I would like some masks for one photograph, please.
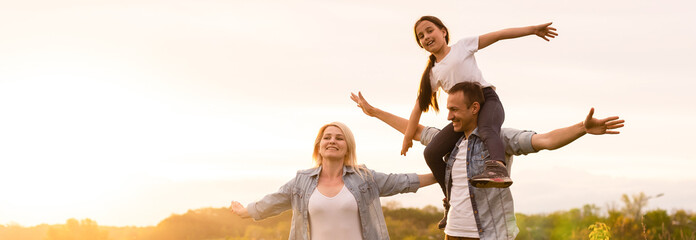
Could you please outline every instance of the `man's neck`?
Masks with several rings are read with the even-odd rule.
[[[469,139],[469,137],[477,127],[477,122],[473,122],[472,124],[464,129],[464,135],[465,139]]]

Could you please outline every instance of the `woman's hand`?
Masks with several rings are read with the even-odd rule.
[[[229,207],[232,212],[237,215],[243,218],[249,218],[250,216],[248,213],[247,209],[240,203],[236,201],[232,201],[230,207]]]

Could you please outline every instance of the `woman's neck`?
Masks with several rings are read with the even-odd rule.
[[[322,163],[322,169],[321,176],[325,177],[334,178],[338,178],[342,177],[343,171],[343,159],[338,159],[332,160],[328,159],[324,159]]]

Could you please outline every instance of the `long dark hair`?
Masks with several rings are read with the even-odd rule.
[[[429,57],[429,60],[421,79],[418,96],[418,101],[420,108],[422,112],[427,112],[431,105],[435,111],[439,111],[439,107],[437,101],[437,92],[433,92],[430,78],[431,70],[434,65],[436,61],[435,57],[432,53]],[[423,21],[428,21],[432,23],[442,30],[446,32],[445,38],[447,45],[449,42],[449,32],[448,30],[441,20],[436,17],[432,16],[423,16],[415,23],[414,28],[414,33],[417,43],[422,49],[423,47],[419,40],[418,35],[416,31],[416,26]]]

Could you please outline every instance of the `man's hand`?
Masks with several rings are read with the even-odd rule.
[[[555,32],[557,29],[549,26],[553,23],[551,22],[543,24],[533,26],[534,30],[533,29],[534,34],[542,38],[547,41],[549,41],[550,40],[546,37],[554,38],[559,35]]]
[[[618,134],[621,132],[612,130],[610,129],[615,129],[623,127],[625,121],[621,119],[617,116],[608,117],[603,119],[599,119],[593,118],[594,108],[591,108],[590,112],[583,123],[586,133],[597,135],[608,134]]]
[[[375,108],[370,105],[364,98],[361,93],[362,92],[358,92],[358,96],[353,93],[351,93],[351,100],[352,100],[356,103],[357,103],[358,108],[359,106],[365,114],[371,117],[375,117],[375,112],[376,114]]]

